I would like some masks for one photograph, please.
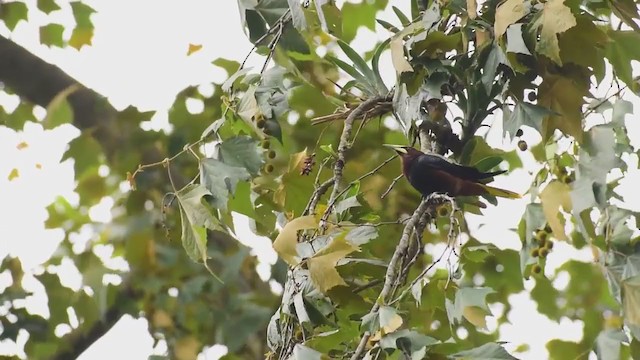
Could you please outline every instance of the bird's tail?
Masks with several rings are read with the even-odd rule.
[[[514,199],[521,198],[521,195],[517,193],[511,191],[493,187],[486,185],[482,184],[478,184],[488,193],[486,194],[492,195],[497,197],[510,198]]]

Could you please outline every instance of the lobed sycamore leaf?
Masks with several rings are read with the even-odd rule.
[[[202,185],[191,184],[186,186],[175,194],[180,207],[180,211],[182,230],[182,244],[185,250],[192,260],[199,262],[203,262],[208,271],[218,280],[222,282],[220,278],[211,271],[207,264],[207,238],[206,229],[224,231],[209,209],[202,202],[203,197],[212,194]]]
[[[485,317],[491,314],[486,302],[486,296],[496,291],[490,288],[461,288],[456,293],[454,302],[446,298],[445,305],[450,324],[459,323],[462,318],[463,317],[476,326],[482,328],[486,327]]]
[[[553,232],[554,236],[560,240],[568,240],[564,230],[564,221],[561,221],[558,216],[561,208],[568,212],[572,211],[572,205],[570,193],[571,189],[569,185],[559,181],[555,180],[547,185],[543,191],[539,194],[541,201],[544,214],[547,221]]]
[[[247,169],[243,167],[234,166],[213,158],[202,159],[200,166],[200,175],[202,185],[209,191],[209,195],[213,196],[213,206],[225,210],[229,199],[229,195],[234,193],[238,182],[250,180],[251,176]]]
[[[550,138],[556,129],[561,130],[564,134],[572,136],[580,142],[583,134],[582,121],[582,111],[583,97],[588,95],[588,85],[583,79],[579,79],[557,75],[549,75],[544,77],[543,81],[540,85],[538,91],[538,105],[549,109],[555,113],[547,115],[544,120],[542,126],[542,135],[545,140]]]
[[[350,253],[359,250],[359,248],[345,240],[346,232],[337,236],[326,246],[320,250],[312,257],[306,260],[312,282],[323,293],[336,286],[346,284],[336,269],[337,263]]]
[[[605,55],[611,64],[616,74],[622,81],[633,89],[635,88],[633,76],[632,60],[640,61],[640,46],[637,45],[640,43],[640,35],[637,31],[615,30],[609,30],[607,34],[609,38],[605,51]]]
[[[263,163],[263,152],[258,145],[257,141],[248,136],[237,136],[226,140],[219,146],[219,158],[228,165],[245,168],[250,174],[254,176],[258,174]]]
[[[540,133],[542,132],[542,124],[545,117],[555,114],[554,112],[541,106],[520,101],[518,102],[508,118],[504,120],[503,130],[505,135],[508,134],[511,140],[516,135],[517,130],[526,125],[535,129]]]
[[[297,232],[300,230],[312,229],[318,225],[314,216],[304,216],[292,220],[286,224],[275,240],[273,244],[274,249],[282,259],[290,265],[293,266],[298,264],[300,260],[296,248],[298,241],[298,237]]]
[[[497,7],[495,15],[495,21],[494,25],[495,37],[498,38],[506,32],[508,27],[516,22],[529,13],[531,6],[530,1],[522,0],[507,0]]]
[[[546,56],[558,64],[562,66],[562,61],[560,57],[560,49],[558,41],[558,35],[577,25],[576,19],[572,13],[570,8],[564,5],[564,0],[550,0],[545,2],[539,18],[531,25],[535,28],[541,27],[540,34],[540,38],[536,45],[536,50],[538,53]]]

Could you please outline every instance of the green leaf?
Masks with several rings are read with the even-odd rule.
[[[39,9],[46,14],[48,14],[52,12],[60,9],[59,5],[57,4],[56,4],[55,0],[37,0],[37,5],[38,9]]]
[[[482,82],[488,94],[493,86],[498,68],[501,64],[506,66],[510,68],[511,67],[505,53],[501,47],[496,43],[498,42],[494,42],[485,63],[483,69]]]
[[[518,53],[526,55],[532,55],[524,41],[523,35],[522,28],[524,24],[519,23],[509,26],[506,32],[507,38],[507,45],[506,52],[514,53]]]
[[[227,206],[229,195],[235,192],[236,186],[239,181],[247,181],[252,177],[245,167],[231,165],[216,159],[208,158],[202,160],[200,164],[201,183],[208,191],[213,198],[213,206],[225,210]]]
[[[6,3],[4,2],[0,4],[0,16],[4,21],[5,24],[12,32],[20,21],[27,21],[28,17],[28,9],[25,3],[19,1],[15,1]]]
[[[212,194],[204,186],[192,184],[177,192],[176,197],[179,203],[180,207],[182,226],[182,237],[183,245],[189,256],[195,261],[205,261],[207,257],[206,250],[206,236],[205,229],[217,229],[217,222],[210,211],[205,206],[202,202],[203,197]]]
[[[605,50],[605,55],[611,64],[618,77],[629,86],[634,88],[632,73],[632,60],[640,61],[640,47],[636,45],[640,42],[640,33],[633,31],[629,31],[609,30],[608,34],[610,39]]]
[[[247,136],[238,136],[225,140],[219,147],[219,156],[220,160],[231,166],[242,167],[246,169],[250,174],[254,176],[258,174],[264,161],[262,151],[257,141]]]
[[[375,88],[369,83],[368,79],[354,68],[354,67],[339,59],[328,54],[325,58],[333,63],[339,67],[348,74],[352,76],[357,82],[357,86],[369,96],[375,96],[376,92]]]
[[[93,8],[83,2],[79,1],[74,1],[70,3],[72,9],[73,15],[76,22],[76,27],[85,28],[93,28],[93,25],[91,21],[90,17],[95,11]]]
[[[69,45],[78,50],[80,50],[83,46],[92,44],[93,32],[93,28],[81,28],[77,27],[73,29],[71,37],[68,42]]]
[[[504,135],[508,134],[512,141],[518,129],[525,125],[534,128],[540,133],[542,133],[542,124],[545,117],[555,114],[553,111],[538,105],[527,103],[523,101],[519,101],[516,105],[513,111],[504,123],[503,127]]]
[[[368,243],[369,241],[378,237],[378,233],[376,227],[367,225],[362,225],[364,226],[359,226],[354,228],[347,233],[346,240],[352,244],[358,246]]]
[[[576,16],[577,25],[559,36],[560,57],[563,63],[573,63],[588,68],[592,68],[597,80],[601,81],[605,74],[604,53],[604,47],[606,46],[608,38],[606,34],[598,27],[594,23],[591,19],[583,15]],[[584,51],[587,47],[591,51]]]
[[[490,311],[486,302],[486,296],[495,292],[493,289],[487,288],[461,288],[456,293],[454,302],[446,298],[446,307],[449,320],[451,324],[459,323],[462,319],[463,316],[474,325],[478,327],[484,328],[486,325],[484,320],[486,315],[490,315]]]
[[[342,50],[353,63],[355,67],[367,80],[370,86],[375,87],[376,78],[374,73],[361,56],[346,43],[343,41],[338,39],[337,43]]]
[[[221,86],[221,89],[225,92],[229,92],[237,79],[245,75],[252,70],[252,67],[246,67],[238,70],[231,75],[225,81]]]
[[[301,31],[306,29],[307,25],[303,9],[299,0],[287,0],[292,18],[293,25],[296,29]]]
[[[354,3],[348,2],[343,5],[341,9],[343,19],[345,19],[342,23],[342,40],[348,43],[352,41],[355,37],[360,26],[363,26],[375,32],[376,16],[377,12],[385,7],[387,1],[378,1],[376,2],[368,2]]]
[[[496,343],[487,343],[483,345],[469,350],[456,353],[457,354],[450,355],[450,358],[455,359],[463,359],[486,360],[518,360],[508,353],[500,344]]]
[[[396,15],[403,26],[408,26],[411,22],[402,12],[400,9],[395,6],[392,6],[392,9]]]
[[[379,68],[379,60],[382,53],[387,47],[392,39],[388,39],[383,42],[379,44],[375,50],[371,61],[372,65],[372,70],[376,78],[376,82],[379,93],[384,94],[388,92],[388,90],[382,79]]]
[[[384,349],[392,348],[397,349],[402,349],[398,344],[402,344],[402,340],[406,341],[408,346],[404,348],[410,355],[418,351],[423,348],[439,343],[440,341],[432,337],[424,335],[416,331],[407,329],[403,329],[389,334],[384,335],[380,340],[380,346]]]
[[[294,347],[292,355],[289,359],[296,360],[323,360],[328,358],[321,353],[315,350],[303,345],[298,343]]]
[[[73,112],[67,100],[68,96],[80,89],[80,84],[73,84],[62,91],[53,98],[47,107],[47,114],[43,122],[46,129],[51,129],[63,124],[73,122]]]
[[[613,360],[620,359],[620,351],[622,342],[629,342],[625,334],[622,330],[606,329],[601,332],[598,336],[596,340],[596,352],[598,356],[598,359],[605,360]]]
[[[40,27],[39,31],[40,39],[40,43],[44,45],[51,46],[64,47],[63,35],[64,27],[60,24],[48,24],[48,25]]]

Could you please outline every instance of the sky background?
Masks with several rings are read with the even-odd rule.
[[[84,1],[98,11],[92,17],[95,28],[93,46],[80,50],[51,48],[38,44],[38,28],[53,21],[65,24],[74,24],[70,9],[60,2],[65,10],[46,15],[31,11],[29,23],[21,22],[12,34],[0,24],[0,32],[47,61],[57,65],[83,84],[106,96],[118,110],[133,105],[144,111],[159,111],[148,126],[152,129],[168,129],[166,111],[173,103],[176,93],[190,85],[221,83],[226,79],[227,73],[210,62],[219,57],[241,61],[252,47],[242,31],[236,0],[185,0],[178,2],[143,0],[122,0],[100,1]],[[26,269],[36,268],[49,257],[63,237],[62,229],[44,229],[47,213],[45,209],[57,196],[64,196],[73,204],[79,200],[74,191],[73,164],[71,160],[60,163],[68,142],[80,133],[69,124],[46,132],[37,124],[28,124],[20,133],[0,126],[0,213],[0,259],[7,254],[20,256]],[[552,338],[575,341],[582,337],[582,322],[565,319],[558,324],[537,313],[535,304],[525,292],[514,296],[509,300],[517,306],[507,315],[510,322],[499,327],[504,341],[511,341],[512,348],[527,340],[531,351],[519,356],[523,359],[546,359],[545,343]],[[152,337],[148,334],[146,320],[126,317],[82,356],[82,360],[119,358],[146,359],[152,353],[163,353],[163,345],[154,350]],[[497,207],[490,206],[483,217],[469,216],[472,233],[481,241],[492,242],[502,248],[520,249],[520,241],[511,228],[516,228],[529,197],[518,200],[501,201]],[[525,193],[531,180],[530,173],[538,170],[530,153],[521,153],[526,167],[496,179],[494,185]],[[256,239],[244,225],[235,227],[246,229],[238,234],[242,242],[253,246],[262,263],[260,270],[265,273],[276,258],[268,239]],[[590,262],[594,259],[589,249],[578,251],[560,242],[549,257],[545,271],[551,276],[557,267],[570,257]],[[621,184],[627,207],[640,212],[640,192],[632,191],[638,180],[637,157],[627,159],[633,170]],[[388,35],[381,27],[376,34],[362,27],[352,46],[361,53],[369,50],[378,39],[383,39]],[[26,276],[23,285],[37,294],[27,304],[32,311],[46,314],[46,299],[40,286],[32,277]],[[109,222],[112,201],[106,199],[90,211],[92,219],[98,222]],[[490,144],[510,150],[517,144],[502,139],[502,129],[499,121],[489,132]],[[59,269],[68,285],[73,288],[79,286],[79,275],[70,261]],[[387,51],[380,62],[387,85],[393,84],[395,74]],[[633,146],[640,146],[640,127],[627,119]],[[0,95],[0,104],[10,110],[18,104],[18,97]],[[201,359],[217,359],[225,348],[216,346],[202,355]],[[533,131],[525,131],[524,139],[532,146],[541,140]],[[188,44],[202,44],[203,49],[187,57]],[[395,1],[394,5],[409,14],[409,1]],[[554,285],[561,288],[568,283],[568,275],[557,277]],[[378,17],[396,23],[396,18],[390,9]],[[263,59],[254,54],[248,64],[261,66]],[[11,182],[8,175],[16,167],[21,175]],[[439,253],[444,245],[428,245],[427,250]],[[16,349],[12,344],[0,343],[0,353],[5,349]],[[480,227],[481,219],[500,219]],[[501,305],[491,305],[493,313],[502,313]],[[494,319],[488,318],[488,327],[493,330],[497,326]],[[524,287],[531,289],[535,280],[527,280]],[[28,147],[18,151],[17,145],[26,142]],[[37,115],[43,118],[45,110],[40,108]],[[71,30],[70,26],[64,34],[68,40]],[[236,218],[240,225],[247,219]],[[0,292],[4,285],[0,274]]]

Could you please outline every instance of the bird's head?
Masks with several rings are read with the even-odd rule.
[[[414,158],[422,154],[423,153],[414,148],[409,146],[405,146],[395,145],[385,144],[385,146],[391,148],[399,154],[403,160],[409,160]]]

